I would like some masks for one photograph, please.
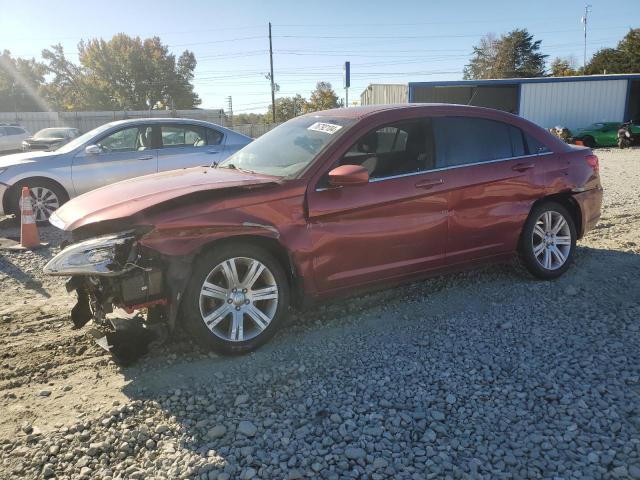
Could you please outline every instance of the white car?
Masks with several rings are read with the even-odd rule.
[[[21,150],[23,141],[30,137],[30,133],[23,127],[16,125],[9,125],[0,123],[0,152],[13,151]]]

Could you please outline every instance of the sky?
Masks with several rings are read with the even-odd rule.
[[[357,100],[368,84],[459,79],[475,44],[486,33],[503,34],[515,28],[527,28],[541,44],[541,50],[551,59],[556,56],[574,56],[578,67],[583,63],[583,29],[581,20],[586,2],[574,0],[483,0],[434,1],[430,0],[374,1],[235,0],[231,1],[197,0],[146,0],[74,1],[0,0],[0,50],[9,49],[14,56],[39,58],[41,50],[57,43],[62,44],[69,59],[77,62],[77,44],[81,39],[108,38],[119,32],[142,37],[159,36],[176,56],[186,49],[193,51],[198,62],[194,83],[204,108],[226,108],[228,95],[232,97],[234,113],[265,112],[270,102],[270,85],[265,76],[269,71],[268,22],[272,23],[275,81],[281,87],[277,96],[301,95],[308,97],[318,81],[330,81],[340,98],[344,98],[342,66],[350,60],[352,75],[349,101]],[[588,23],[587,58],[601,47],[614,47],[630,27],[640,27],[640,11],[637,1],[618,2],[590,0],[592,6]]]

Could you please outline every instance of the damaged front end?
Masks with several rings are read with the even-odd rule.
[[[70,276],[66,285],[69,292],[76,291],[78,301],[71,311],[71,320],[76,328],[80,328],[92,319],[97,326],[107,327],[106,334],[102,331],[93,332],[101,346],[111,351],[117,359],[126,364],[145,352],[149,343],[163,337],[170,316],[172,325],[175,318],[176,308],[171,308],[171,288],[167,288],[167,276],[170,272],[170,262],[152,250],[144,247],[138,241],[141,232],[130,230],[114,234],[100,236],[68,245],[43,268],[47,275]],[[172,303],[177,304],[179,293]],[[119,308],[123,311],[113,315]]]

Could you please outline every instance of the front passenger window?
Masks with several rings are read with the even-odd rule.
[[[434,168],[435,162],[433,140],[429,121],[422,120],[408,121],[387,125],[371,131],[360,138],[349,150],[340,161],[340,165],[353,164],[363,166],[369,173],[370,179],[379,179],[420,172]]]
[[[151,127],[133,127],[120,130],[102,139],[98,144],[104,153],[114,152],[125,152],[141,150],[145,150],[151,147]]]

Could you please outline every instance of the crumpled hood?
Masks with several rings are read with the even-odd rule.
[[[242,172],[237,170],[222,168],[197,167],[158,173],[130,179],[97,189],[84,194],[68,202],[55,212],[50,219],[51,223],[59,228],[70,231],[87,224],[125,218],[159,204],[194,192],[272,183],[277,182],[277,177]]]
[[[28,163],[33,163],[43,159],[43,157],[55,157],[60,155],[54,151],[52,152],[35,152],[31,151],[29,152],[12,154],[4,156],[0,156],[0,168],[4,168]]]

